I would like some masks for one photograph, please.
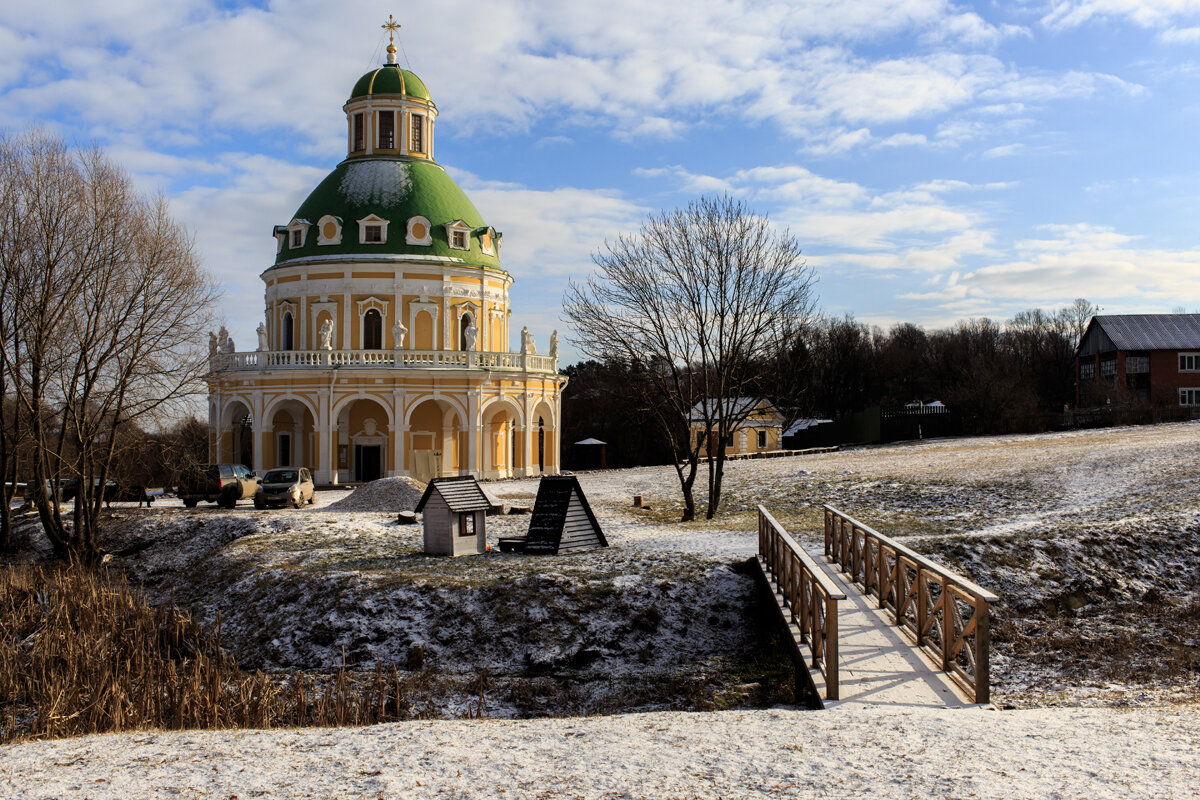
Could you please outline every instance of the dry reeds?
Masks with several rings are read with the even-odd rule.
[[[411,696],[422,675],[378,668],[371,675],[351,675],[343,668],[332,675],[272,675],[242,672],[220,646],[219,622],[209,631],[174,606],[153,607],[122,579],[76,566],[10,566],[0,572],[0,743],[22,738],[47,738],[145,728],[261,728],[315,725],[363,725],[414,718]]]

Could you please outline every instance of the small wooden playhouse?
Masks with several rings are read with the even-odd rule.
[[[414,510],[422,515],[425,554],[457,556],[483,553],[486,549],[486,514],[490,507],[490,502],[475,479],[471,476],[434,478],[430,482]]]
[[[500,550],[540,554],[550,554],[608,546],[606,538],[575,476],[545,476],[541,478],[527,536],[523,538],[500,539]]]

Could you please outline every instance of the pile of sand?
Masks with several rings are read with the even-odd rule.
[[[409,477],[389,477],[370,482],[360,487],[344,498],[326,507],[330,510],[354,512],[382,512],[393,513],[404,510],[412,511],[420,499],[425,489],[425,485]]]

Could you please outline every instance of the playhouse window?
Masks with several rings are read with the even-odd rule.
[[[465,513],[460,515],[459,528],[459,537],[472,537],[476,535],[475,520],[475,513]]]

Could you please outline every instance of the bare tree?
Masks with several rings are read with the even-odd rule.
[[[39,488],[48,480],[55,491],[37,493],[37,510],[57,556],[90,559],[96,555],[104,486],[123,426],[176,413],[178,404],[197,391],[207,362],[203,339],[216,291],[197,262],[191,237],[171,219],[163,198],[139,196],[128,178],[97,149],[74,149],[47,133],[35,131],[0,142],[4,211],[0,223],[0,264],[3,268],[3,325],[12,328],[3,345],[5,379],[28,426],[35,457],[32,479]],[[59,484],[67,477],[78,478],[78,494],[70,520],[64,518],[55,497]]]
[[[599,271],[582,284],[571,282],[564,300],[564,313],[575,329],[574,343],[589,357],[644,368],[646,410],[656,418],[671,448],[684,499],[684,521],[695,518],[693,487],[702,449],[708,469],[707,517],[711,518],[719,507],[727,438],[739,428],[764,395],[772,364],[794,351],[799,334],[811,313],[813,273],[802,258],[798,242],[787,231],[774,228],[765,217],[753,214],[742,202],[726,196],[696,199],[685,208],[649,216],[637,234],[623,235],[592,257]],[[703,429],[698,437],[691,434],[691,424],[698,421]]]

